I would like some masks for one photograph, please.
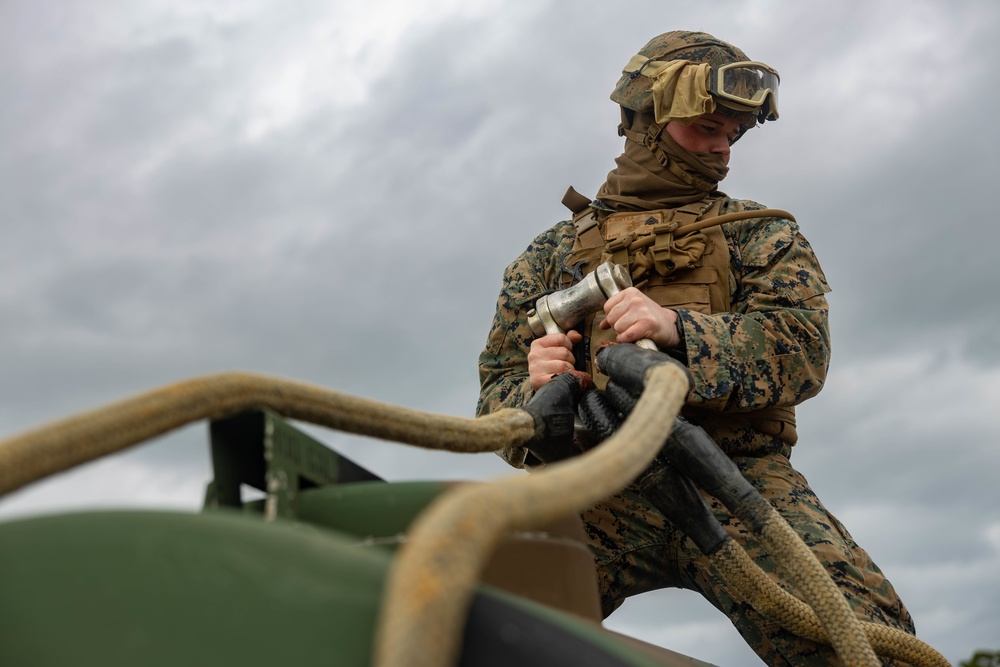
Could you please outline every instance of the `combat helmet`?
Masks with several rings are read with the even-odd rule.
[[[698,87],[712,98],[705,100],[708,105],[739,122],[745,132],[757,123],[777,119],[777,91],[779,78],[776,71],[763,63],[751,61],[742,50],[705,32],[672,31],[653,38],[630,60],[610,97],[625,109],[635,112],[654,114],[654,89],[658,74],[667,68],[666,63],[688,62],[698,67],[698,76],[703,78]],[[666,118],[656,118],[661,122],[666,122]]]

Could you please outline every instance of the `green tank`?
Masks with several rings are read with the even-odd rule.
[[[432,482],[388,483],[305,434],[272,412],[256,409],[210,423],[210,444],[214,472],[201,513],[114,511],[72,513],[0,522],[0,665],[236,665],[287,664],[370,665],[386,579],[397,548],[415,517],[452,484]],[[508,537],[498,548],[474,594],[461,641],[460,665],[697,665],[706,663],[602,629],[594,568],[578,522],[570,518],[541,531]],[[257,488],[254,501],[243,498]]]

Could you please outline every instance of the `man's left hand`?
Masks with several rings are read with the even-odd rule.
[[[659,305],[635,287],[630,287],[610,297],[604,305],[606,317],[599,325],[604,329],[613,328],[620,343],[633,343],[644,338],[652,340],[659,348],[668,349],[676,346],[681,342],[677,327],[677,313],[673,310]]]

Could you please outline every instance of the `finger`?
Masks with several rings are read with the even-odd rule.
[[[621,332],[617,332],[617,338],[619,342],[628,343],[634,342],[634,341],[639,339],[641,336],[636,335],[636,327],[630,327]]]
[[[553,351],[562,350],[566,350],[566,346],[562,345],[557,337],[546,337],[537,339],[532,342],[529,348],[529,360],[532,358],[548,358],[552,355]]]
[[[549,364],[544,367],[533,367],[529,375],[529,381],[532,387],[536,390],[551,380],[556,375],[574,370],[573,364],[567,363],[563,363],[560,365],[554,366]]]
[[[647,318],[637,318],[627,317],[621,319],[616,327],[616,334],[619,341],[628,343],[651,336],[653,326]]]
[[[620,291],[616,293],[611,295],[606,301],[604,305],[604,310],[606,313],[620,303],[626,296],[626,291]]]
[[[637,313],[632,310],[624,310],[621,312],[614,313],[614,317],[609,315],[607,321],[611,322],[616,333],[619,337],[639,320]]]
[[[571,338],[566,334],[557,333],[553,334],[548,334],[535,340],[533,344],[537,343],[540,347],[549,348],[560,348],[571,349],[573,345]]]
[[[550,347],[533,346],[529,351],[527,358],[529,373],[543,373],[562,372],[566,366],[572,367],[575,362],[575,358],[570,350],[562,346]]]
[[[570,371],[574,369],[574,365],[571,361],[559,360],[555,360],[549,367],[547,370],[553,375]]]

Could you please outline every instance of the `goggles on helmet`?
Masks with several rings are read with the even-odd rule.
[[[759,111],[758,117],[760,122],[767,120],[776,120],[778,116],[777,104],[779,76],[774,69],[762,63],[749,61],[727,63],[719,67],[713,67],[709,74],[708,91],[717,98],[725,106],[741,111]]]

